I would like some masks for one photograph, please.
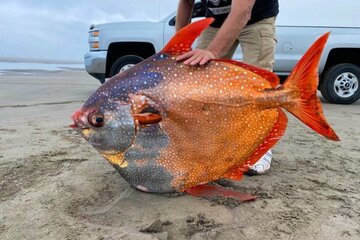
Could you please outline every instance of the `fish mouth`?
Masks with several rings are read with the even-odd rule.
[[[74,122],[73,124],[69,125],[69,127],[75,130],[78,130],[79,129],[78,125]]]
[[[73,120],[73,124],[69,125],[69,127],[75,130],[81,130],[90,129],[88,128],[90,127],[86,126],[87,120],[85,116],[83,111],[77,110],[79,111],[74,112],[71,116],[72,120]]]
[[[90,127],[85,127],[79,126],[74,120],[74,123],[68,126],[70,127],[70,128],[80,134],[85,140],[89,141],[89,137],[90,131],[91,133]]]
[[[88,127],[80,127],[76,124],[78,123],[74,123],[68,126],[68,127],[72,128],[71,129],[79,131],[91,129]]]
[[[84,126],[80,123],[79,122],[74,120],[74,123],[69,125],[68,127],[69,127],[74,130],[80,131],[90,129],[90,127]]]

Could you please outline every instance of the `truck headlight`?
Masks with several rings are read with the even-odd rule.
[[[99,50],[100,46],[99,41],[99,30],[94,28],[89,31],[89,37],[88,41],[89,43],[90,51],[94,51]]]
[[[90,37],[99,37],[99,30],[92,30],[94,31],[90,31]]]
[[[90,44],[90,48],[96,50],[94,49],[99,49],[99,42],[91,42]]]

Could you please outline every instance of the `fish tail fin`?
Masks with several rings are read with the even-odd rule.
[[[320,100],[317,96],[317,89],[319,80],[318,75],[318,67],[321,55],[330,33],[330,31],[319,38],[308,50],[295,67],[290,75],[282,86],[284,90],[292,90],[295,94],[295,98],[291,100],[291,104],[283,106],[285,108],[300,120],[315,131],[327,138],[335,141],[339,141],[339,138],[327,122],[323,113]]]

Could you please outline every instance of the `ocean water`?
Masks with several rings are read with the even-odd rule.
[[[72,64],[50,63],[32,63],[10,62],[0,62],[0,75],[2,75],[7,72],[17,72],[23,74],[31,74],[31,71],[37,70],[44,71],[57,71],[61,70],[72,69],[81,70],[85,68],[83,64]]]

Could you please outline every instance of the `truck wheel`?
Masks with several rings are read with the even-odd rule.
[[[138,63],[144,60],[144,59],[138,56],[134,55],[127,55],[119,58],[114,62],[110,70],[110,77],[111,77],[132,67]]]
[[[331,103],[344,104],[350,104],[356,102],[360,97],[360,89],[359,85],[360,81],[360,69],[357,65],[345,63],[343,64],[338,64],[331,67],[324,73],[322,78],[322,82],[320,86],[320,90],[322,95],[327,101]]]

